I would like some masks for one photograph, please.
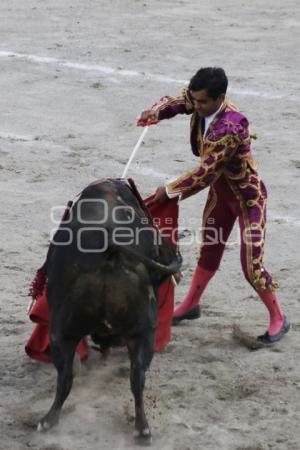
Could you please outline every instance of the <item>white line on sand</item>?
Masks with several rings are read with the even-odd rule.
[[[151,176],[161,180],[166,179],[170,180],[176,178],[175,174],[171,175],[167,173],[161,172],[149,167],[142,166],[138,163],[135,163],[130,167],[130,171],[138,175]],[[36,140],[34,136],[24,135],[18,135],[13,133],[0,131],[0,139],[7,140],[26,142],[30,141],[35,142]],[[276,215],[270,214],[270,222],[274,222],[279,221],[284,224],[291,226],[300,227],[300,221],[298,218],[289,216]],[[72,152],[70,148],[54,143],[45,139],[41,139],[46,145],[54,148],[61,149]],[[120,163],[114,162],[118,165]],[[93,171],[96,172],[97,168]]]
[[[296,217],[294,217],[287,215],[274,215],[272,214],[271,213],[269,221],[270,220],[274,222],[284,223],[288,225],[296,226],[300,226],[300,219]]]
[[[9,141],[7,142],[13,143],[18,142],[22,143],[29,142],[36,143],[36,145],[46,144],[45,145],[46,147],[55,150],[63,151],[68,152],[73,154],[74,152],[72,149],[64,145],[58,144],[52,141],[45,138],[45,137],[25,135],[21,135],[9,132],[3,131],[0,130],[0,140]]]
[[[36,63],[56,65],[62,67],[91,72],[97,72],[106,75],[117,75],[127,77],[136,77],[153,80],[159,82],[165,83],[188,84],[187,80],[174,79],[160,75],[148,73],[144,73],[130,70],[120,69],[115,69],[111,67],[94,64],[84,64],[60,60],[56,58],[46,57],[9,51],[0,51],[0,57],[4,58],[7,57],[22,59]],[[236,95],[247,96],[260,97],[272,99],[276,99],[283,98],[283,95],[247,90],[231,89],[230,91]],[[34,139],[30,136],[22,136],[0,132],[0,138],[24,141],[30,141]],[[144,168],[142,171],[144,175],[153,175],[159,178],[166,178],[169,174],[161,173],[149,168],[149,169]],[[300,225],[299,220],[290,217],[274,216],[273,220],[279,219],[286,223],[298,226]],[[137,173],[141,174],[141,167],[137,170],[133,167],[133,171]]]
[[[0,139],[14,141],[23,141],[21,142],[33,141],[34,139],[34,137],[33,136],[17,135],[13,133],[5,132],[1,132],[0,130]]]
[[[55,58],[15,52],[3,50],[0,53],[0,58],[12,58],[21,59],[35,63],[52,65],[89,72],[95,72],[107,76],[114,75],[122,77],[146,79],[168,84],[174,83],[180,85],[184,85],[188,83],[188,80],[176,79],[157,74],[147,73],[124,69],[117,69],[107,66],[95,64],[86,64],[62,60]],[[273,100],[276,99],[280,99],[284,98],[284,95],[270,92],[261,92],[254,90],[243,90],[234,88],[230,88],[229,91],[235,95],[242,96],[259,97]],[[294,96],[293,101],[298,100]]]

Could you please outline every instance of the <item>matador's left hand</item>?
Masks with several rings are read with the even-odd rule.
[[[147,206],[151,206],[151,205],[159,203],[163,203],[168,200],[168,196],[167,195],[165,186],[159,186],[156,191],[154,198],[147,203]]]

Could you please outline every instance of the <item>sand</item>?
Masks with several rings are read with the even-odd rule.
[[[2,0],[0,6],[0,63],[1,107],[0,112],[1,234],[1,291],[0,450],[97,450],[133,449],[133,403],[128,380],[129,364],[125,349],[115,349],[105,362],[93,351],[75,381],[73,389],[65,405],[59,426],[44,435],[34,431],[38,420],[48,409],[53,399],[56,375],[53,366],[30,360],[24,353],[24,345],[33,328],[26,315],[28,285],[45,256],[50,232],[55,226],[49,218],[52,206],[64,205],[89,183],[98,178],[120,176],[141,131],[135,127],[135,118],[162,95],[176,95],[200,66],[219,65],[225,68],[230,80],[230,97],[249,118],[253,132],[259,135],[252,148],[260,164],[260,172],[269,190],[268,228],[266,248],[266,266],[280,285],[279,293],[284,311],[293,322],[293,329],[285,339],[274,347],[252,350],[236,337],[238,330],[253,337],[264,332],[268,321],[267,312],[243,277],[239,261],[238,230],[234,231],[220,270],[203,297],[203,314],[201,319],[174,328],[172,341],[163,352],[155,356],[147,377],[146,405],[153,436],[153,450],[300,450],[300,354],[299,273],[300,263],[299,230],[300,161],[298,143],[300,90],[299,85],[299,3],[295,0],[278,1],[162,0],[72,0]],[[167,179],[178,176],[198,164],[189,149],[188,117],[177,117],[150,129],[129,173],[135,180],[142,195],[147,196]],[[180,204],[180,215],[185,236],[180,247],[184,258],[184,278],[176,293],[176,302],[180,302],[188,287],[196,261],[199,246],[194,239],[208,192],[204,191]]]

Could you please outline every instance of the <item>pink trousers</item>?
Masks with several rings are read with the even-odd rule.
[[[240,234],[240,254],[241,262],[244,274],[249,283],[257,290],[274,290],[277,284],[273,283],[271,275],[267,272],[263,264],[266,217],[267,192],[263,183],[260,179],[255,177],[252,181],[255,186],[255,199],[250,201],[244,200],[243,195],[243,190],[236,183],[230,186],[223,175],[211,186],[203,215],[202,232],[202,244],[198,264],[205,269],[211,271],[216,271],[219,267],[226,243],[237,219],[239,220]]]

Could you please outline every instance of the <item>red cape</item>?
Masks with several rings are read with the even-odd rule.
[[[36,325],[24,349],[30,358],[46,362],[52,362],[49,341],[49,328],[50,312],[47,301],[45,288],[37,298],[35,303],[30,312],[29,317]],[[169,279],[161,285],[159,291],[159,300],[158,323],[156,331],[156,336],[155,351],[159,352],[167,345],[171,338],[171,330],[174,301],[174,285],[171,279]],[[165,237],[169,237],[176,246],[177,242],[178,210],[178,200],[174,198],[162,204],[156,204],[147,208],[154,221],[155,225],[162,230]],[[76,350],[82,360],[88,356],[88,345],[84,338],[79,344]],[[144,200],[145,205],[153,196]]]

